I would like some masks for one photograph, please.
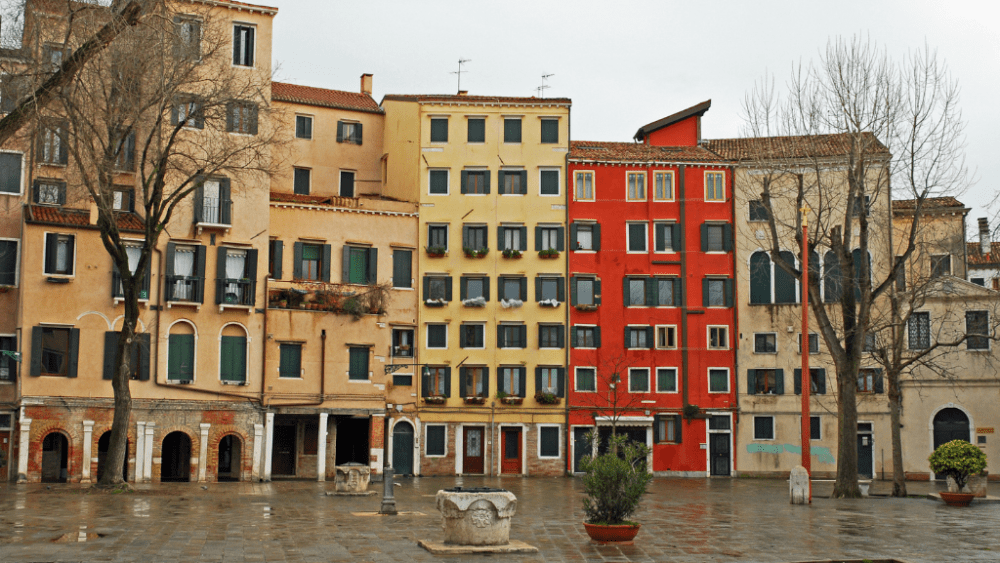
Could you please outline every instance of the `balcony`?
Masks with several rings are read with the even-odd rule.
[[[220,306],[220,311],[227,307],[231,307],[252,309],[255,304],[256,284],[255,280],[244,278],[239,279],[229,278],[218,278],[216,281],[216,304]]]
[[[115,305],[124,300],[124,296],[123,291],[120,272],[115,268],[112,273],[112,297]],[[140,302],[149,300],[150,284],[150,276],[147,274],[143,279],[142,286],[139,292],[138,298]]]
[[[171,303],[182,303],[200,305],[203,301],[204,281],[202,277],[186,276],[168,276],[165,276],[166,287],[165,292],[165,300],[169,309]]]
[[[204,228],[219,229],[228,232],[231,226],[231,216],[232,200],[213,197],[194,198],[194,222],[200,235]]]
[[[268,309],[304,310],[337,314],[350,315],[357,320],[368,314],[385,315],[389,300],[389,284],[362,286],[354,284],[344,284],[313,282],[290,282],[286,287],[269,289]]]

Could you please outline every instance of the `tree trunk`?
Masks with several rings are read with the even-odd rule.
[[[892,497],[907,497],[901,442],[901,422],[900,418],[901,408],[901,391],[899,377],[899,373],[892,370],[887,370],[888,392],[890,411],[891,439],[893,471],[893,482]]]
[[[838,421],[839,427],[837,465],[837,478],[834,485],[833,498],[860,498],[861,494],[858,482],[857,416],[856,389],[857,383],[856,374],[849,366],[838,367],[837,378],[839,393],[838,399],[840,416]]]
[[[112,384],[114,395],[114,413],[109,446],[104,465],[105,469],[98,484],[100,486],[113,486],[125,482],[120,468],[124,466],[128,442],[128,428],[131,416],[132,399],[129,386],[131,370],[132,347],[139,345],[135,340],[134,328],[137,324],[138,312],[137,294],[135,290],[123,287],[125,295],[124,303],[126,311],[121,332],[119,334],[115,365],[112,376]]]

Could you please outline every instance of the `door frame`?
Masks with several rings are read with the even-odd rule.
[[[856,437],[855,441],[857,441],[857,437],[864,435],[869,435],[872,439],[870,446],[872,451],[871,462],[871,474],[873,479],[877,477],[874,467],[875,467],[874,443],[875,429],[875,424],[873,420],[858,420],[857,424],[870,424],[872,428],[871,432],[866,432],[856,431]],[[859,460],[858,473],[861,479],[861,475],[860,458]]]
[[[490,475],[490,465],[487,454],[489,450],[489,442],[490,438],[489,433],[490,427],[488,422],[483,423],[460,423],[456,425],[457,427],[455,437],[455,459],[456,475],[460,475],[464,474],[464,461],[465,451],[464,436],[466,427],[477,427],[483,429],[483,442],[482,446],[483,458],[483,475]]]
[[[502,447],[503,437],[502,433],[505,428],[519,428],[521,436],[521,468],[520,475],[527,475],[527,453],[526,449],[527,437],[527,425],[520,423],[496,423],[497,435],[494,446],[491,451],[495,452],[495,465],[496,475],[502,475]]]
[[[391,418],[388,430],[387,450],[386,458],[389,464],[395,471],[394,458],[394,432],[396,424],[400,422],[406,422],[410,424],[413,429],[413,476],[419,475],[419,423],[412,420],[405,416],[398,418]]]
[[[974,437],[976,428],[972,414],[969,410],[963,406],[950,402],[934,409],[930,414],[928,421],[928,436],[927,455],[933,454],[934,448],[934,421],[938,413],[945,409],[952,408],[962,411],[968,419],[969,423],[969,434],[970,442]],[[936,481],[936,474],[931,469],[928,461],[927,468],[931,481]]]
[[[729,476],[715,476],[731,478],[735,475],[735,450],[733,426],[733,413],[729,411],[717,412],[707,411],[708,416],[723,416],[729,418],[729,430],[712,430],[708,419],[705,420],[706,438],[706,451],[705,460],[706,464],[705,477],[714,477],[711,473],[712,464],[711,457],[711,434],[729,434]]]

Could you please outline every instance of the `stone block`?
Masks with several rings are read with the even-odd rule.
[[[809,474],[803,466],[799,465],[792,469],[789,479],[790,493],[790,500],[791,504],[808,504],[809,500]]]

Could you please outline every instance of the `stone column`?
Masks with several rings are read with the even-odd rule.
[[[370,466],[372,476],[381,476],[384,460],[385,412],[373,414],[370,418]],[[373,479],[379,481],[380,477]]]
[[[208,447],[208,437],[211,424],[209,423],[200,423],[200,454],[198,476],[198,482],[205,482],[207,475]]]
[[[260,424],[254,424],[254,437],[252,459],[252,468],[251,481],[257,481],[261,479],[261,460],[264,430],[264,425]]]
[[[28,462],[29,458],[30,430],[32,419],[23,417],[20,421],[20,438],[19,447],[18,468],[17,483],[27,483]]]
[[[155,429],[155,422],[147,422],[145,430],[145,456],[143,461],[144,467],[143,473],[145,482],[152,482],[152,469],[153,447],[153,441]]]
[[[82,422],[83,426],[83,462],[81,468],[81,483],[91,483],[91,467],[94,460],[92,460],[92,442],[94,421],[89,421],[85,420]]]
[[[143,465],[143,461],[145,458],[145,422],[137,422],[137,427],[135,443],[135,467],[133,481],[136,483],[142,483],[144,478]]]
[[[266,439],[265,444],[264,455],[263,480],[269,482],[271,481],[271,469],[272,459],[273,439],[274,417],[274,413],[268,412],[265,416],[265,435]]]
[[[319,413],[319,420],[318,442],[317,461],[317,465],[318,481],[322,482],[325,481],[327,442],[327,435],[328,413]]]

